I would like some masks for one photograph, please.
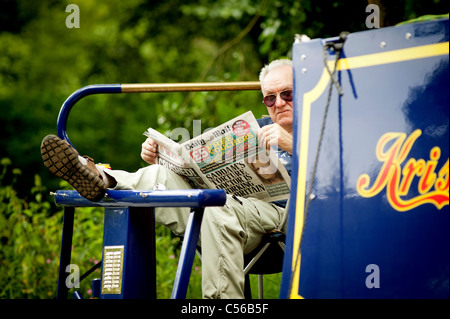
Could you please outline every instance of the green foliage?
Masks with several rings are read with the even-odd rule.
[[[1,180],[0,245],[0,297],[23,298],[47,298],[53,296],[58,262],[62,211],[53,204],[46,191],[61,188],[60,182],[48,173],[42,163],[39,151],[40,142],[45,135],[55,132],[57,115],[65,99],[77,89],[91,84],[112,83],[157,83],[239,81],[255,81],[262,65],[276,58],[290,56],[295,34],[305,34],[312,38],[324,38],[338,35],[342,31],[355,32],[365,30],[366,1],[347,2],[332,0],[318,1],[306,0],[169,0],[159,1],[137,0],[124,1],[56,0],[31,1],[25,0],[3,0],[0,12],[0,137],[0,158],[10,158],[16,167],[10,170],[11,160],[3,159]],[[67,130],[71,140],[80,153],[90,155],[98,162],[109,162],[113,168],[134,171],[145,164],[139,157],[145,128],[152,127],[166,134],[181,126],[192,133],[193,120],[202,120],[202,130],[216,126],[250,109],[259,117],[267,113],[258,91],[245,92],[173,93],[102,95],[90,96],[77,103],[70,114]],[[73,255],[81,270],[90,268],[101,255],[101,242],[102,212],[96,209],[79,209],[76,214],[76,238]],[[398,21],[414,18],[424,14],[448,13],[447,2],[442,0],[424,1],[401,0],[384,2]],[[66,28],[66,5],[76,3],[80,9],[80,29]],[[175,240],[163,232],[159,245],[176,256]],[[159,284],[162,297],[169,295],[164,287],[170,287],[169,274]],[[198,296],[200,282],[193,278],[194,295]],[[174,267],[162,267],[161,274]],[[173,259],[162,261],[173,264]]]
[[[61,209],[52,214],[50,202],[43,201],[43,194],[47,188],[42,185],[40,176],[35,174],[35,185],[31,190],[32,200],[26,200],[19,198],[15,189],[15,184],[18,173],[17,169],[12,169],[13,177],[11,184],[5,184],[5,177],[11,164],[10,159],[3,159],[1,163],[4,169],[0,179],[0,298],[54,298],[57,285],[63,211]],[[78,209],[76,213],[73,241],[72,261],[86,270],[92,266],[96,259],[101,259],[102,231],[102,212],[98,209],[92,208]],[[85,293],[89,289],[83,282]]]
[[[38,175],[35,176],[35,185],[32,189],[33,200],[28,202],[18,197],[13,185],[20,174],[20,170],[12,169],[13,178],[10,185],[4,185],[4,181],[11,163],[9,159],[3,158],[1,164],[3,169],[0,181],[0,298],[25,298],[32,297],[50,298],[54,289],[55,277],[50,273],[57,274],[57,259],[55,254],[58,250],[59,242],[56,238],[61,215],[57,214],[50,216],[50,204],[41,200],[44,188]]]
[[[181,247],[180,239],[174,236],[168,228],[157,224],[155,229],[156,237],[156,249],[157,271],[157,299],[166,299],[170,298],[176,273]],[[188,288],[187,295],[187,299],[197,299],[202,297],[201,282],[201,262],[196,255],[194,262]]]

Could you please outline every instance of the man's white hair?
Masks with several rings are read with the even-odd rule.
[[[267,65],[264,66],[261,70],[259,77],[260,82],[262,82],[268,73],[277,68],[284,66],[291,66],[293,65],[291,60],[287,59],[279,59],[273,61]]]

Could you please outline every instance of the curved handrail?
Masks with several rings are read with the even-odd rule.
[[[96,94],[129,93],[171,92],[188,92],[211,91],[223,91],[246,90],[260,90],[260,82],[256,81],[249,81],[245,82],[236,82],[182,83],[145,84],[99,84],[91,85],[81,88],[70,95],[62,105],[57,121],[57,133],[60,138],[65,140],[73,146],[67,134],[66,127],[69,114],[73,106],[81,99],[86,96]]]

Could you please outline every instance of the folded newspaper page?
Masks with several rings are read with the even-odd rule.
[[[242,197],[254,197],[268,202],[287,199],[289,195],[291,182],[290,176],[273,149],[267,150],[258,144],[258,132],[260,128],[252,112],[249,111],[233,119],[192,139],[181,144],[175,142],[152,128],[150,128],[143,134],[153,139],[158,145],[158,163],[173,171],[186,179],[193,188],[225,189],[226,193]]]

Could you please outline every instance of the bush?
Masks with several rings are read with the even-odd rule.
[[[18,169],[11,169],[12,177],[9,185],[5,185],[11,163],[8,159],[2,159],[1,163],[3,170],[0,178],[0,298],[55,298],[58,278],[59,259],[63,213],[62,208],[52,209],[51,204],[43,200],[46,187],[42,185],[40,176],[35,175],[34,186],[31,190],[32,200],[25,200],[18,197],[14,185],[21,173]],[[101,257],[102,233],[102,211],[97,208],[85,208],[77,210],[74,229],[72,259],[74,263],[87,270]],[[85,293],[89,296],[90,286],[82,282]]]

